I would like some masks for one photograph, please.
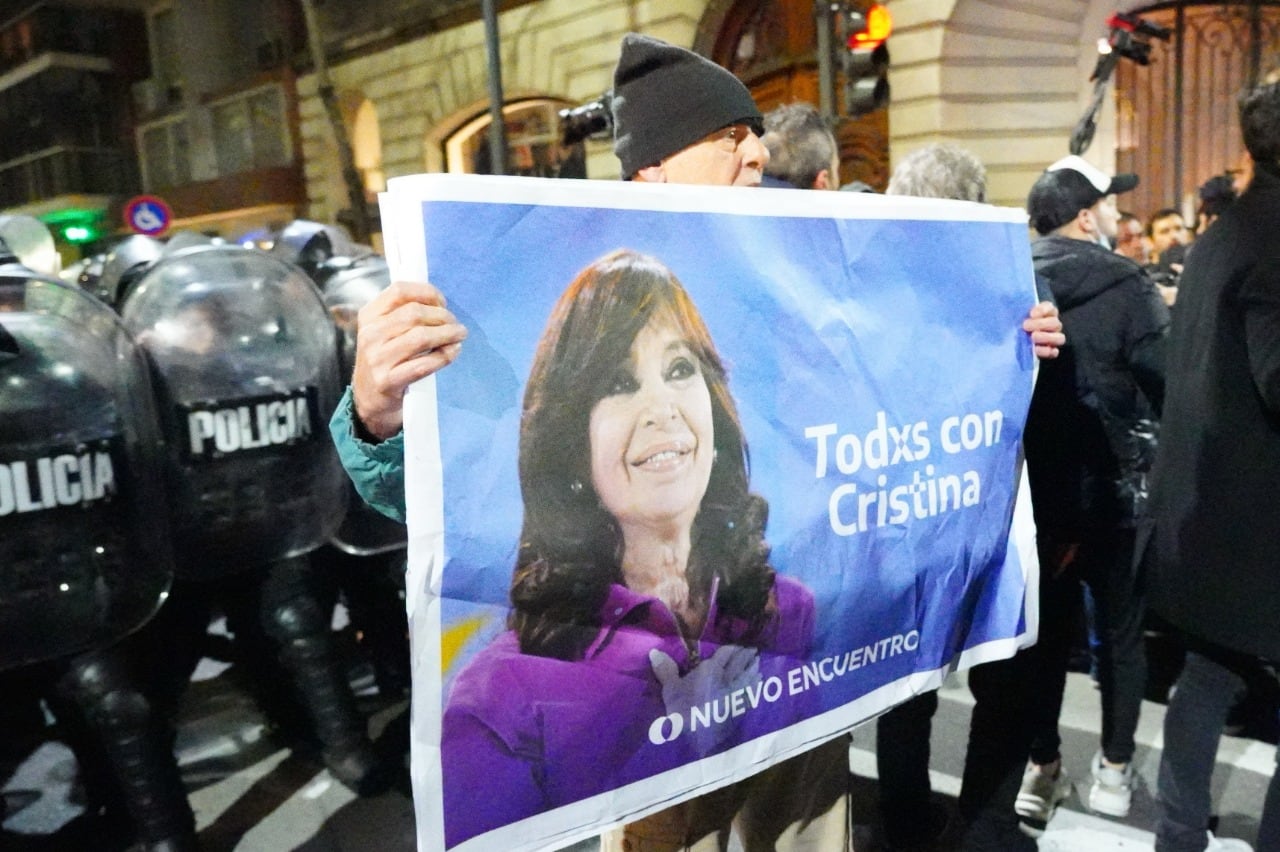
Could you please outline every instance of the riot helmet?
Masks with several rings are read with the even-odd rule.
[[[106,301],[118,309],[131,285],[147,267],[160,257],[163,246],[158,240],[148,236],[137,234],[128,237],[118,243],[107,253],[97,285],[99,291],[105,294]]]
[[[18,262],[28,269],[41,276],[56,277],[61,270],[61,258],[57,251],[52,234],[44,223],[32,217],[23,215],[0,215],[0,240]]]
[[[361,253],[346,231],[338,226],[298,219],[292,222],[278,235],[270,254],[296,265],[314,277],[319,266],[333,257],[351,257]]]
[[[168,441],[167,478],[179,577],[209,579],[310,551],[330,538],[345,510],[346,481],[323,424],[338,400],[340,381],[335,331],[315,285],[296,267],[260,251],[229,245],[207,245],[182,250],[159,259],[133,284],[121,307],[121,317],[148,355],[154,372],[162,423]]]

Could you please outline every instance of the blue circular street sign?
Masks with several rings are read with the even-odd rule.
[[[137,233],[149,236],[155,236],[162,233],[169,228],[173,218],[171,209],[160,197],[149,195],[141,195],[131,199],[125,204],[124,219],[129,228]]]

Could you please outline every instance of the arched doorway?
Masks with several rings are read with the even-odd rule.
[[[1235,113],[1237,94],[1280,66],[1280,0],[1249,0],[1245,2],[1182,2],[1157,4],[1138,12],[1143,18],[1172,30],[1170,41],[1152,40],[1151,64],[1145,67],[1122,61],[1116,71],[1117,168],[1139,174],[1142,181],[1126,202],[1142,217],[1162,207],[1194,206],[1196,188],[1210,177],[1236,167],[1243,152]]]
[[[795,100],[819,104],[819,88],[816,22],[812,0],[711,0],[700,21],[693,49],[732,71],[747,84],[762,112]],[[856,119],[840,117],[834,129],[840,144],[841,184],[860,180],[881,191],[888,182],[888,108],[883,108]]]
[[[533,98],[506,103],[503,108],[507,145],[507,175],[577,178],[586,178],[585,147],[581,141],[567,146],[561,144],[557,112],[573,104],[552,98]],[[484,111],[465,122],[444,140],[444,159],[447,172],[491,174],[489,140],[490,112]]]

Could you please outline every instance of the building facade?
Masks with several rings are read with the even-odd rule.
[[[137,187],[137,165],[131,137],[130,86],[147,75],[147,66],[126,45],[146,42],[143,16],[127,10],[82,8],[58,4],[29,4],[0,23],[0,113],[5,131],[0,141],[0,211],[43,219],[70,256],[76,243],[92,241],[107,226],[114,198]]]
[[[1028,188],[1045,165],[1066,154],[1071,131],[1094,93],[1089,78],[1116,2],[1106,0],[888,0],[895,28],[890,40],[892,97],[884,119],[885,169],[910,148],[932,141],[952,141],[973,150],[987,164],[992,202],[1022,207]],[[784,28],[807,18],[812,31],[813,4],[805,0],[597,0],[572,5],[544,0],[519,4],[499,14],[502,76],[509,113],[523,103],[578,104],[607,90],[621,35],[632,29],[692,47],[733,68],[731,50],[741,53],[744,24],[771,12]],[[354,123],[359,115],[366,128],[357,133],[357,157],[371,176],[368,186],[373,192],[389,177],[426,171],[465,170],[456,157],[464,138],[484,131],[488,98],[484,27],[473,19],[369,54],[335,62],[329,70]],[[313,218],[332,219],[344,205],[335,141],[309,75],[299,79],[301,130],[309,205]],[[752,65],[758,71],[742,74],[765,108],[794,97],[815,100],[817,84],[794,73],[782,87],[767,70],[817,65],[812,56],[800,56],[786,33]],[[1107,97],[1088,158],[1107,170],[1115,167],[1118,144],[1115,98]],[[586,173],[593,178],[617,177],[617,167],[606,140],[586,143]],[[872,156],[841,130],[845,161]],[[1261,53],[1274,58],[1277,46],[1273,35]],[[757,28],[748,48],[761,52]],[[1225,159],[1216,168],[1234,165]]]
[[[289,0],[69,0],[28,4],[0,30],[0,85],[0,108],[43,130],[58,129],[71,144],[15,133],[0,164],[0,209],[48,217],[51,210],[93,208],[106,232],[124,233],[121,204],[138,192],[159,195],[173,209],[174,226],[242,240],[300,217],[343,223],[376,217],[376,198],[390,177],[426,172],[489,171],[490,61],[479,3],[461,0],[368,0],[360,4]],[[893,18],[889,106],[858,119],[839,120],[843,182],[859,179],[882,189],[895,160],[919,144],[949,140],[973,150],[987,164],[990,201],[1019,208],[1043,166],[1067,153],[1072,130],[1094,95],[1089,79],[1116,0],[885,0]],[[561,145],[559,111],[595,100],[608,89],[622,34],[636,30],[692,48],[729,68],[746,82],[764,110],[792,100],[819,101],[816,5],[806,0],[505,0],[497,17],[508,174],[615,179],[619,170],[607,137]],[[1134,198],[1141,212],[1182,203],[1205,178],[1234,166],[1240,153],[1231,126],[1231,93],[1280,62],[1280,0],[1178,1],[1133,6],[1131,10],[1177,29],[1171,42],[1155,42],[1151,66],[1122,63],[1086,156],[1104,169],[1133,168],[1145,177]],[[123,22],[128,31],[87,50],[82,35],[71,52],[59,40],[94,29],[57,26],[66,15]],[[77,97],[88,120],[66,120],[61,97]],[[75,180],[47,186],[43,174],[65,174],[64,160],[77,168]]]

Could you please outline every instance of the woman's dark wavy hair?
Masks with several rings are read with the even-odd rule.
[[[607,395],[620,365],[627,363],[636,335],[655,317],[671,320],[698,359],[712,399],[715,456],[708,487],[693,525],[688,574],[691,601],[705,607],[714,577],[718,577],[718,616],[744,619],[750,626],[745,642],[755,641],[777,607],[772,595],[774,576],[764,535],[768,503],[748,491],[748,452],[736,409],[728,390],[725,369],[696,307],[674,275],[655,258],[621,249],[600,258],[581,271],[557,301],[537,349],[524,398],[520,435],[519,470],[524,507],[523,528],[510,593],[513,609],[508,620],[524,653],[567,659],[579,659],[600,628],[599,613],[611,584],[622,582],[623,539],[616,521],[600,503],[592,483],[588,425],[593,406]]]

